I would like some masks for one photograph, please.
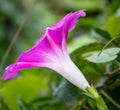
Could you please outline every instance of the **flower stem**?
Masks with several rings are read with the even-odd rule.
[[[103,90],[100,91],[111,103],[119,109],[120,109],[120,105],[115,101]]]
[[[115,37],[113,38],[105,44],[105,45],[99,53],[98,56],[100,55],[105,48],[115,40],[120,38],[120,37]]]
[[[88,97],[88,101],[90,105],[92,108],[92,110],[97,110],[95,109],[100,110],[108,110],[108,109],[103,99],[98,93],[96,89],[92,86],[91,87],[87,87],[85,93],[84,94]]]

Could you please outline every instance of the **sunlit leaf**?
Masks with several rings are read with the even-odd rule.
[[[24,75],[24,77],[19,77],[10,81],[6,82],[4,85],[4,86],[1,91],[2,95],[4,98],[4,100],[7,104],[11,110],[19,110],[19,108],[16,101],[17,101],[18,97],[19,98],[25,101],[30,101],[37,96],[38,92],[40,95],[40,90],[44,90],[45,89],[46,91],[46,87],[47,85],[45,83],[45,79],[44,81],[45,77],[44,79],[42,75],[40,78],[40,76],[38,77],[37,75],[33,75],[28,74]]]
[[[85,45],[92,43],[96,41],[95,39],[90,37],[91,36],[86,35],[82,35],[82,36],[75,38],[68,44],[67,48],[69,53],[71,53],[77,49]]]
[[[113,16],[110,18],[109,19],[105,26],[105,30],[109,32],[112,37],[115,37],[120,34],[120,16]]]

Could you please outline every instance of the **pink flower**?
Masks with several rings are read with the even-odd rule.
[[[2,78],[3,80],[7,80],[7,79],[16,77],[16,76],[20,70],[27,68],[38,67],[46,67],[54,70],[57,72],[69,81],[78,87],[84,90],[85,90],[85,88],[89,86],[88,82],[80,71],[75,65],[70,58],[67,52],[66,45],[66,44],[68,33],[69,32],[75,27],[77,23],[77,19],[82,16],[85,16],[86,14],[83,9],[78,11],[73,13],[70,13],[68,14],[57,23],[51,27],[47,27],[45,30],[43,35],[42,36],[34,46],[30,49],[21,53],[21,54],[15,63],[12,64],[7,67],[4,74]]]

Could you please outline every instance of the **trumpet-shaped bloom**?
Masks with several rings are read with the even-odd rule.
[[[69,32],[76,26],[78,18],[86,15],[86,14],[83,9],[78,11],[73,13],[72,12],[68,14],[58,22],[54,25],[51,27],[46,28],[43,35],[42,36],[34,46],[30,49],[21,53],[21,54],[15,63],[12,64],[7,67],[3,76],[3,80],[16,77],[16,76],[20,70],[27,68],[38,67],[46,67],[54,70],[57,72],[69,81],[78,87],[84,90],[85,90],[85,88],[89,86],[88,82],[80,71],[75,65],[70,58],[67,52],[66,45],[67,37]]]

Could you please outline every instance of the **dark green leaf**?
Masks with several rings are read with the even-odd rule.
[[[0,97],[0,110],[10,110],[8,106],[4,101],[2,97]]]
[[[95,51],[96,50],[100,50],[104,45],[105,44],[94,43],[90,43],[92,44],[85,45],[77,49],[71,53],[71,57],[73,55],[79,54],[77,55],[81,55],[87,52]]]
[[[51,97],[43,97],[41,98],[36,99],[32,101],[31,102],[31,103],[44,102],[52,100],[51,99]]]
[[[77,88],[65,80],[63,80],[56,90],[55,89],[54,95],[58,96],[62,101],[63,99],[63,101],[68,108],[69,108],[74,104],[77,97],[78,97],[78,93]]]
[[[101,41],[104,41],[112,39],[111,38],[109,33],[108,32],[98,28],[94,28],[92,31],[92,36]]]
[[[17,98],[18,107],[19,105],[20,110],[29,110],[27,103],[23,101],[23,100],[19,98],[18,100]]]

